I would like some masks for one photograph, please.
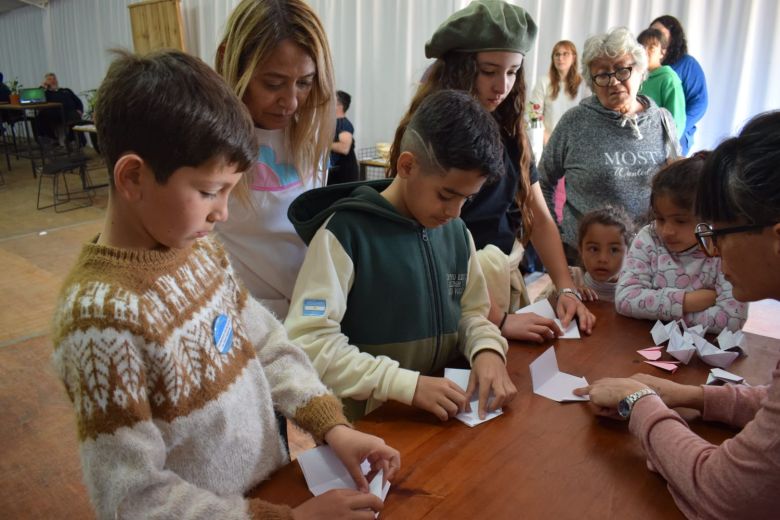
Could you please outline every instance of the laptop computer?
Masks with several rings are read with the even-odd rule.
[[[26,105],[42,103],[46,103],[47,101],[45,92],[44,88],[40,87],[34,88],[23,88],[19,90],[19,103],[22,105]]]

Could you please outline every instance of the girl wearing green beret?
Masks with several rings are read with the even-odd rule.
[[[472,202],[463,208],[461,214],[475,240],[481,265],[487,279],[491,298],[490,320],[499,326],[504,336],[511,339],[544,342],[563,333],[553,321],[534,314],[513,314],[514,309],[522,305],[524,288],[518,266],[522,251],[520,244],[531,241],[541,257],[559,291],[556,311],[565,328],[576,315],[581,331],[590,334],[596,317],[582,304],[568,270],[558,229],[549,212],[538,182],[538,176],[525,130],[523,114],[526,98],[523,67],[524,57],[534,42],[537,31],[536,23],[522,8],[499,0],[475,0],[465,8],[453,14],[440,26],[426,45],[426,56],[437,60],[426,73],[396,133],[390,154],[390,162],[395,161],[400,152],[400,142],[409,121],[422,101],[432,93],[442,89],[455,89],[469,91],[498,122],[504,146],[504,174],[496,183],[484,187]]]

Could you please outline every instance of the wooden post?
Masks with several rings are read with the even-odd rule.
[[[129,5],[133,41],[135,52],[139,54],[144,54],[158,49],[167,48],[186,50],[184,46],[183,24],[181,11],[180,0],[149,0]]]

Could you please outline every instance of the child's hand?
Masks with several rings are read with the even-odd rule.
[[[563,333],[553,320],[540,316],[535,313],[527,313],[515,314],[508,314],[501,332],[506,338],[523,341],[532,341],[541,343],[559,336]]]
[[[592,288],[583,286],[577,288],[578,291],[583,301],[598,301],[599,299],[598,295]]]
[[[375,512],[382,510],[383,504],[380,498],[370,493],[346,489],[335,489],[308,500],[293,510],[293,519],[298,520],[329,520],[334,518],[345,519],[358,519],[373,520]]]
[[[445,421],[454,416],[460,411],[465,410],[467,405],[467,395],[457,384],[444,378],[424,376],[419,376],[412,404],[416,407],[427,411],[437,416],[440,420]]]
[[[400,466],[400,455],[398,451],[386,445],[381,438],[354,430],[344,425],[337,425],[330,429],[324,436],[325,441],[344,464],[355,482],[359,490],[367,492],[369,488],[368,483],[360,467],[362,461],[367,459],[371,465],[373,472],[383,469],[384,480],[392,480]]]
[[[466,395],[471,397],[477,385],[479,385],[479,405],[478,414],[480,419],[484,419],[488,411],[494,411],[512,400],[517,395],[517,389],[510,379],[503,360],[499,354],[490,350],[483,350],[476,355],[472,364],[472,368]],[[491,390],[494,396],[490,403],[487,402]]]
[[[717,297],[716,291],[712,289],[700,289],[684,293],[683,312],[690,313],[703,311],[715,305]]]

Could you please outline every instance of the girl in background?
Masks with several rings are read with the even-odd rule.
[[[543,114],[544,136],[544,143],[546,144],[559,119],[566,111],[575,106],[584,98],[590,96],[591,92],[579,72],[577,48],[572,41],[562,40],[555,44],[552,51],[550,68],[547,75],[540,77],[530,97],[530,103],[540,106]],[[556,219],[560,223],[562,219],[563,204],[565,200],[565,179],[561,179],[556,187],[554,196],[555,206],[554,211]]]
[[[552,338],[562,333],[553,321],[532,313],[514,314],[514,310],[527,303],[520,296],[525,289],[518,266],[522,253],[521,242],[532,241],[558,290],[557,313],[565,328],[576,314],[581,331],[590,334],[596,319],[581,302],[568,270],[558,229],[548,210],[538,183],[538,177],[524,123],[525,88],[523,62],[536,37],[537,25],[523,8],[498,0],[475,0],[443,22],[426,45],[426,57],[437,59],[425,75],[396,132],[390,155],[390,163],[396,163],[401,152],[400,145],[408,123],[424,99],[433,93],[443,89],[454,89],[469,92],[498,122],[504,147],[504,174],[497,182],[484,186],[469,204],[463,207],[461,215],[474,239],[482,269],[488,283],[491,301],[489,318],[507,338],[536,341]]]
[[[250,292],[281,319],[286,316],[294,284],[305,254],[305,246],[286,217],[289,205],[301,193],[324,184],[331,142],[335,131],[335,99],[330,49],[321,23],[311,8],[302,0],[243,0],[230,16],[225,34],[218,48],[216,69],[244,102],[254,121],[259,148],[256,169],[245,176],[249,205],[231,201],[229,220],[220,224],[217,229],[235,268]]]
[[[724,277],[720,269],[720,258],[707,256],[698,246],[695,231],[697,219],[693,211],[694,195],[708,152],[699,152],[692,157],[672,163],[660,171],[653,179],[650,204],[655,220],[640,230],[631,247],[618,282],[615,300],[617,312],[631,317],[666,321],[684,319],[688,326],[702,324],[709,333],[718,333],[725,328],[734,331],[742,327],[746,318],[746,305],[735,300],[732,294],[732,286]]]

